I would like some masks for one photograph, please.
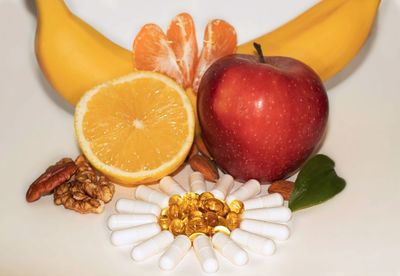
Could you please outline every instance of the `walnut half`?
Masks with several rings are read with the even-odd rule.
[[[114,184],[111,183],[105,176],[101,175],[98,177],[95,171],[83,155],[80,155],[75,162],[78,168],[76,173],[73,178],[69,182],[62,184],[55,189],[54,194],[54,203],[57,205],[64,205],[65,208],[73,210],[83,214],[88,213],[101,213],[103,210],[104,204],[110,202],[112,198],[115,190]]]

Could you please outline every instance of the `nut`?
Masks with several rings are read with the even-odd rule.
[[[189,163],[191,167],[194,171],[198,171],[204,175],[205,179],[209,181],[216,182],[219,177],[218,170],[215,164],[208,157],[201,155],[198,154],[193,156],[189,159]]]
[[[198,134],[195,138],[195,144],[199,152],[200,150],[201,154],[205,156],[211,160],[213,160],[213,158],[207,148],[202,137],[199,135]]]
[[[284,199],[285,200],[289,200],[294,188],[294,182],[286,180],[278,180],[280,181],[276,181],[271,184],[268,189],[268,193],[280,193]]]
[[[57,205],[64,205],[65,208],[70,209],[83,214],[90,213],[100,213],[103,211],[104,203],[103,201],[98,199],[92,198],[80,190],[81,183],[77,181],[73,181],[62,184],[55,189],[54,198],[54,203]]]
[[[51,166],[31,184],[26,194],[26,201],[31,202],[38,200],[41,196],[49,194],[58,186],[64,183],[70,179],[77,169],[76,165],[72,159],[68,158],[64,158],[55,164]]]
[[[111,201],[115,190],[114,186],[105,176],[101,175],[98,178],[96,173],[84,156],[82,155],[77,158],[75,162],[78,168],[76,174],[71,181],[58,186],[55,190],[54,197],[54,203],[57,205],[64,205],[64,207],[81,213],[100,213],[103,211],[104,203]]]

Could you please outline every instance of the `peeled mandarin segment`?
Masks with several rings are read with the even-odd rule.
[[[194,117],[193,110],[184,90],[172,80],[158,73],[139,71],[101,85],[86,93],[76,108],[75,119],[75,127],[79,145],[91,164],[115,182],[130,185],[155,181],[177,169],[181,165],[190,149],[194,134]]]
[[[203,46],[198,63],[196,68],[195,75],[193,82],[193,90],[197,93],[200,83],[202,77],[205,72],[212,63],[218,59],[227,55],[234,53],[236,48],[237,42],[237,37],[235,29],[231,25],[226,22],[222,20],[216,19],[208,23],[205,30],[203,42]]]
[[[173,50],[175,54],[177,63],[181,71],[183,79],[183,87],[186,88],[191,86],[193,80],[195,67],[197,63],[198,53],[197,43],[195,31],[195,26],[192,18],[189,14],[185,13],[181,13],[174,18],[171,22],[167,32],[167,37],[171,44],[170,45]]]
[[[171,48],[170,41],[160,27],[154,24],[146,24],[141,29],[134,40],[132,49],[136,67],[137,70],[155,71],[166,75],[172,78],[181,85],[183,84],[183,77],[173,49]]]

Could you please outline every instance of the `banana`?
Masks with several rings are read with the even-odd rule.
[[[367,39],[375,19],[380,2],[380,0],[323,0],[299,16],[273,31],[237,47],[237,53],[242,53],[249,54],[254,53],[253,42],[261,44],[265,53],[269,56],[287,56],[295,58],[303,62],[312,68],[318,73],[322,80],[327,80],[336,74],[346,66],[353,58],[361,48]]]
[[[109,80],[132,72],[134,68],[131,52],[115,44],[70,12],[62,0],[36,0],[36,4],[38,12],[38,23],[35,43],[37,60],[44,74],[54,89],[70,103],[75,105],[82,95],[94,86]]]
[[[131,52],[115,44],[70,12],[62,0],[36,0],[38,12],[38,24],[36,38],[36,56],[43,73],[54,88],[69,102],[74,105],[86,91],[98,84],[128,73],[134,70],[134,63]],[[345,67],[354,57],[361,48],[367,39],[376,16],[380,0],[323,0],[293,20],[275,30],[258,38],[238,46],[237,53],[254,54],[253,41],[262,45],[266,54],[270,56],[277,55],[293,57],[304,62],[314,69],[320,76],[322,80],[327,80],[332,77]]]

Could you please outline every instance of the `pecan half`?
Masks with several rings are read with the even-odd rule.
[[[271,184],[268,189],[268,193],[280,193],[284,199],[285,200],[289,200],[294,188],[294,182],[286,180],[278,180],[280,181],[276,181]]]
[[[69,158],[64,158],[55,164],[51,166],[31,184],[26,194],[26,201],[31,202],[38,200],[41,196],[49,194],[58,186],[64,183],[70,179],[77,169],[77,167],[73,160]]]

